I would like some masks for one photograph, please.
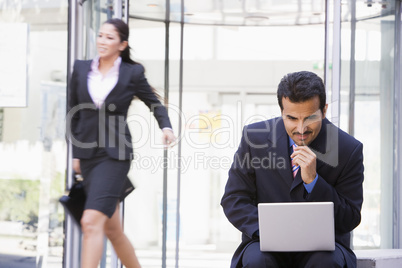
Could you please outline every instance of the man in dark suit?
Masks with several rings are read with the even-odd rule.
[[[361,143],[329,122],[325,117],[327,108],[325,88],[322,80],[314,73],[303,71],[285,75],[279,84],[277,95],[282,117],[260,122],[245,126],[242,139],[229,172],[229,176],[221,202],[225,214],[231,223],[242,232],[242,242],[233,256],[231,267],[258,267],[356,267],[356,258],[350,247],[350,233],[360,222],[363,197],[362,185],[363,181],[363,147]],[[260,252],[259,231],[257,207],[258,203],[283,202],[328,202],[334,202],[335,233],[336,251],[303,252]]]

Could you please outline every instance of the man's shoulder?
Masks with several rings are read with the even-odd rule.
[[[244,129],[245,131],[260,130],[269,130],[271,131],[275,129],[281,124],[283,125],[283,122],[281,117],[276,117],[271,119],[257,122],[246,125],[245,125]]]
[[[358,148],[361,148],[358,150],[362,150],[362,148],[363,144],[357,139],[356,138],[332,123],[329,120],[325,119],[325,123],[327,131],[326,133],[327,137],[327,141],[328,140],[332,142],[338,141],[338,149],[341,154],[348,154],[352,152]],[[331,133],[327,130],[331,130],[332,129]]]
[[[361,142],[353,136],[348,133],[340,128],[340,127],[334,125],[333,123],[326,119],[327,121],[327,125],[331,125],[331,127],[336,128],[339,136],[339,139],[344,142],[346,142],[352,144],[357,144],[355,145],[361,144]]]
[[[255,144],[264,144],[269,141],[273,142],[277,140],[277,138],[286,133],[283,123],[282,117],[275,118],[246,125],[243,130],[243,137],[248,140],[253,142]]]

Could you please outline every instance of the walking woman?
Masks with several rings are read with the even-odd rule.
[[[73,148],[73,168],[76,173],[81,173],[83,177],[87,198],[81,223],[83,234],[81,261],[81,268],[97,268],[103,252],[103,239],[106,235],[124,266],[128,268],[136,268],[140,266],[133,247],[123,231],[119,213],[119,204],[134,188],[127,176],[130,166],[132,153],[131,136],[126,121],[128,109],[133,98],[137,97],[145,103],[152,111],[163,133],[163,141],[165,145],[170,145],[175,139],[167,112],[145,78],[143,66],[130,59],[130,48],[128,44],[129,30],[128,25],[120,19],[110,19],[101,26],[97,39],[97,48],[98,56],[92,60],[75,62],[70,84],[68,117],[71,117],[69,137]]]

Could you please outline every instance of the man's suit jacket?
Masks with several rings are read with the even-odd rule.
[[[88,90],[87,76],[91,68],[91,60],[82,61],[77,60],[74,65],[69,91],[69,111],[67,115],[67,137],[71,142],[73,146],[73,157],[83,159],[91,158],[94,154],[97,147],[103,147],[111,158],[122,160],[128,160],[132,155],[131,135],[126,121],[127,113],[132,100],[136,96],[140,99],[150,108],[158,122],[160,128],[168,127],[171,128],[171,124],[166,110],[153,92],[144,75],[144,69],[142,65],[138,64],[132,64],[121,62],[119,73],[118,81],[116,85],[106,98],[102,106],[98,109],[93,102]]]
[[[221,202],[224,212],[231,223],[242,232],[242,242],[234,254],[231,267],[241,267],[241,259],[245,248],[252,242],[258,240],[258,223],[257,204],[273,202],[317,202],[332,201],[334,205],[335,233],[336,242],[344,247],[343,252],[349,267],[355,267],[356,258],[350,247],[350,232],[360,223],[361,217],[360,213],[363,199],[362,185],[363,181],[363,158],[362,151],[363,147],[361,143],[335,126],[326,119],[322,121],[322,127],[317,137],[309,146],[317,155],[317,169],[318,179],[312,192],[308,195],[305,189],[299,172],[295,179],[293,179],[290,163],[289,148],[289,138],[285,130],[282,118],[276,118],[269,120],[249,125],[244,128],[241,142],[229,172],[229,176]]]

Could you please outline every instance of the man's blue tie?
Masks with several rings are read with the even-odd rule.
[[[298,171],[300,167],[300,166],[294,164],[293,161],[293,157],[291,160],[292,168],[293,178],[295,178]],[[292,148],[294,152],[294,149],[298,146],[295,144],[292,145],[293,148]]]

